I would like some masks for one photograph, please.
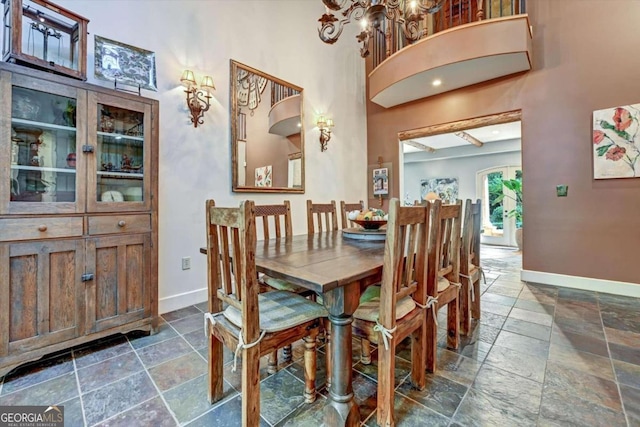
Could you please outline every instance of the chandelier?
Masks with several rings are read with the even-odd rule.
[[[363,30],[355,37],[361,45],[360,53],[363,58],[369,55],[369,43],[375,32],[385,37],[388,46],[392,31],[400,31],[405,39],[406,44],[410,44],[426,36],[426,15],[438,12],[445,0],[322,0],[326,8],[326,13],[318,20],[321,24],[319,30],[319,36],[322,41],[328,44],[333,44],[338,40],[345,26],[353,20],[360,21]]]

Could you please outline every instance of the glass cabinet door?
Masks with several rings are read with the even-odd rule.
[[[95,150],[89,170],[88,191],[88,211],[137,210],[150,210],[150,178],[148,174],[150,167],[150,148],[149,144],[151,128],[150,105],[101,94],[90,93],[89,122],[89,137]]]
[[[2,178],[2,189],[0,189],[0,199],[4,199],[0,209],[5,213],[70,213],[81,212],[84,208],[84,195],[83,170],[76,162],[81,117],[78,116],[79,104],[85,100],[85,92],[51,83],[37,84],[23,76],[15,76],[10,84],[5,78],[2,83],[3,95],[8,92],[10,100],[2,117],[10,117],[2,127],[9,130],[5,134],[10,141],[2,141],[2,145],[8,152],[8,174]]]

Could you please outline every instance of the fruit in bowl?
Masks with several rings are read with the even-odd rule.
[[[358,211],[352,211],[348,213],[348,218],[356,223],[366,229],[372,230],[376,230],[387,223],[388,215],[383,211],[379,209],[371,208],[370,209],[362,212]]]

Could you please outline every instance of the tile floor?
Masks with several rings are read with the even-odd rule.
[[[483,256],[487,282],[482,288],[482,317],[471,336],[465,338],[457,352],[440,348],[438,374],[428,376],[428,386],[422,391],[412,389],[409,380],[408,346],[400,347],[396,367],[396,418],[398,426],[568,426],[640,426],[640,300],[603,294],[524,283],[519,280],[521,257],[511,249],[484,247]],[[206,400],[206,352],[202,313],[205,303],[165,314],[158,334],[150,336],[135,333],[93,343],[19,368],[0,380],[0,405],[64,404],[67,426],[239,426],[240,401],[238,372],[230,373],[231,352],[226,353],[225,380],[225,398],[211,407]],[[319,357],[318,400],[309,406],[303,403],[301,348],[294,346],[294,362],[272,375],[266,374],[266,360],[262,368],[261,399],[262,426],[298,426],[321,425],[322,409],[327,396],[323,358]],[[354,389],[364,425],[375,426],[376,378],[376,351],[370,366],[358,362],[359,343],[354,342]]]

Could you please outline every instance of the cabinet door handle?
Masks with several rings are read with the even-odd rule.
[[[126,223],[124,220],[120,220],[117,225],[122,228],[123,227],[127,224]]]
[[[38,226],[38,230],[41,232],[45,232],[47,230],[47,226],[44,224],[42,224]]]

